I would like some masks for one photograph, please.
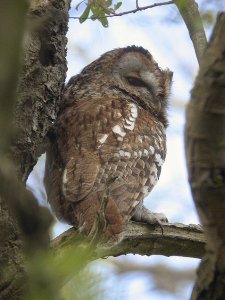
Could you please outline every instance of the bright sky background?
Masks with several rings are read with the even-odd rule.
[[[153,211],[165,213],[170,222],[179,222],[187,224],[199,222],[192,202],[187,180],[184,150],[183,135],[185,120],[185,106],[190,96],[190,90],[193,84],[194,78],[197,73],[198,65],[190,38],[186,28],[179,16],[175,6],[162,6],[138,13],[109,19],[109,28],[103,28],[100,22],[88,20],[82,24],[72,18],[69,23],[68,42],[68,68],[67,79],[76,74],[86,65],[99,57],[102,53],[115,48],[131,45],[143,46],[148,49],[158,63],[163,68],[169,67],[174,73],[172,93],[170,97],[169,120],[170,125],[167,131],[167,141],[168,151],[166,161],[162,169],[160,180],[152,192],[145,201],[146,206]],[[93,269],[97,269],[106,277],[105,286],[108,290],[107,299],[142,300],[185,300],[189,299],[192,286],[188,285],[176,296],[155,289],[153,280],[145,274],[136,273],[124,276],[116,276],[112,266],[93,264]],[[176,269],[192,268],[198,264],[198,259],[179,258],[173,257],[169,258],[156,256],[149,257],[129,256],[119,258],[123,260],[139,262],[145,265],[153,265],[159,263],[164,263]],[[28,185],[34,192],[37,198],[43,203],[45,197],[41,181],[43,172],[44,158],[42,158],[29,178]],[[124,1],[121,11],[135,8],[135,1]],[[54,235],[57,235],[68,227],[58,223],[54,229]],[[149,5],[154,2],[139,0],[139,6]],[[77,14],[72,7],[71,16]],[[73,0],[73,5],[79,2]]]

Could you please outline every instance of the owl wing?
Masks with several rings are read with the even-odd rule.
[[[70,159],[66,165],[63,173],[62,182],[63,192],[67,199],[73,202],[79,201],[86,197],[91,191],[98,175],[100,168],[100,164],[98,160],[97,155],[90,152],[86,151],[87,152],[80,157],[75,153],[75,157]]]
[[[165,158],[166,150],[166,139],[163,125],[156,121],[156,119],[145,110],[133,103],[129,102],[125,106],[123,101],[125,107],[122,111],[122,115],[111,127],[111,132],[108,137],[107,142],[100,149],[101,156],[104,163],[100,170],[102,177],[97,179],[107,183],[108,177],[116,179],[111,184],[110,189],[110,193],[119,210],[123,216],[124,220],[129,219],[135,209],[150,192],[158,180],[161,170],[161,166]]]
[[[60,117],[58,127],[62,132],[58,135],[66,137],[60,141],[61,154],[65,152],[66,162],[62,178],[62,188],[64,196],[69,200],[73,202],[79,201],[86,197],[91,191],[100,191],[104,189],[110,177],[118,176],[118,172],[113,174],[113,167],[115,171],[118,163],[119,147],[123,141],[123,137],[126,135],[125,130],[133,130],[134,126],[134,121],[138,114],[132,105],[123,101],[115,101],[108,99],[104,99],[104,106],[100,100],[77,104],[76,110],[69,106]],[[119,185],[122,186],[125,179],[123,180],[128,171],[122,168],[119,173],[120,181]],[[75,144],[70,142],[75,140]]]

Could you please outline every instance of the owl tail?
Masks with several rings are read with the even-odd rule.
[[[84,233],[93,240],[94,238],[96,241],[109,242],[107,241],[118,243],[122,238],[122,234],[125,222],[114,199],[111,195],[107,195],[103,192],[98,192],[90,194],[81,201],[75,204],[74,205],[74,213],[76,218],[78,219],[79,225],[78,227],[80,232]]]

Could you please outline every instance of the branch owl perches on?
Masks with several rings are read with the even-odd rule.
[[[166,139],[165,130],[167,126],[167,100],[170,90],[172,78],[172,72],[160,69],[150,53],[141,47],[132,46],[109,51],[83,69],[81,73],[71,78],[64,90],[64,96],[54,130],[54,138],[51,139],[47,153],[45,177],[45,184],[49,203],[58,218],[74,226],[89,236],[95,236],[101,229],[103,234],[103,240],[119,241],[122,237],[123,227],[130,219],[151,224],[159,224],[166,221],[166,217],[162,214],[155,214],[146,209],[143,205],[143,200],[151,191],[158,180],[166,154]]]

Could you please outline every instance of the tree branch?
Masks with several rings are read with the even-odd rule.
[[[155,7],[167,5],[174,4],[174,0],[170,1],[169,1],[158,3],[154,3],[154,4],[142,7],[141,8],[138,4],[138,1],[136,1],[136,9],[131,10],[119,13],[115,13],[111,15],[107,15],[104,17],[98,17],[98,19],[105,18],[118,17],[129,14],[133,13],[137,13],[137,12],[153,8]],[[87,18],[73,17],[69,17],[72,19],[76,19],[83,20],[92,19],[91,17]]]
[[[117,256],[127,254],[154,255],[177,256],[186,256],[190,257],[201,258],[205,251],[204,249],[205,243],[204,233],[199,225],[168,224],[163,225],[163,234],[162,236],[161,228],[133,222],[129,222],[126,227],[124,233],[124,239],[119,244],[113,245],[98,245],[92,254],[91,260],[103,257],[112,256]],[[76,246],[76,239],[80,236],[75,228],[71,228],[53,240],[51,244],[53,250],[59,257],[68,248],[75,244]],[[80,245],[80,240],[78,240],[77,245]]]
[[[224,299],[225,291],[224,279],[225,269],[225,161],[225,57],[225,37],[224,33],[225,23],[225,12],[218,16],[216,25],[210,42],[202,61],[199,73],[192,93],[192,97],[187,109],[186,142],[186,153],[190,182],[193,196],[200,218],[205,230],[207,238],[207,256],[204,258],[199,271],[199,276],[192,297],[193,300],[209,300]]]
[[[193,0],[175,0],[174,4],[175,3],[186,25],[189,32],[190,37],[192,41],[199,64],[200,62],[204,52],[207,45],[207,41],[201,17],[199,12],[197,3]]]

